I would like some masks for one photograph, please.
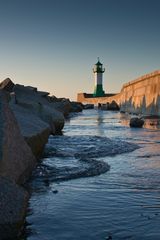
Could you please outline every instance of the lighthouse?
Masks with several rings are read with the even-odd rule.
[[[95,83],[94,88],[94,92],[93,96],[96,97],[101,97],[105,95],[105,93],[103,89],[103,73],[105,72],[105,68],[103,68],[103,64],[100,61],[98,57],[98,61],[94,66],[93,71],[94,75],[94,79]]]

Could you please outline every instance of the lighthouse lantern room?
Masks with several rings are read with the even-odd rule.
[[[105,95],[105,93],[103,89],[103,73],[105,72],[105,68],[103,68],[103,64],[100,61],[98,57],[98,61],[94,66],[93,71],[94,75],[94,79],[95,83],[94,88],[94,92],[93,96],[96,97],[101,97]]]

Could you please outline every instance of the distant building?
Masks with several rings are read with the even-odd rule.
[[[93,97],[101,97],[105,96],[105,93],[103,89],[103,73],[105,72],[105,68],[103,68],[103,64],[100,61],[98,57],[98,62],[95,64],[93,69],[94,75],[94,82],[95,80],[94,90]]]

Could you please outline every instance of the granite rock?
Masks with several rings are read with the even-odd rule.
[[[12,235],[12,239],[18,239],[16,238],[19,233],[21,228],[23,228],[26,210],[28,202],[29,197],[28,193],[24,189],[13,182],[5,178],[1,177],[0,178],[0,240],[7,240],[11,238]]]
[[[44,92],[41,92],[33,90],[31,88],[23,86],[24,85],[15,85],[14,90],[16,98],[16,103],[22,107],[28,109],[31,113],[36,115],[37,116],[43,121],[50,125],[51,129],[55,129],[55,132],[60,132],[62,129],[64,125],[64,117],[63,113],[57,110],[54,104],[48,100],[48,93]],[[54,130],[52,133],[54,134]],[[54,124],[54,128],[53,126]]]
[[[8,104],[7,99],[6,93],[2,90],[0,92],[0,100],[1,104],[0,109],[1,107],[0,125],[1,129],[0,130],[0,154],[0,176],[4,176],[16,182],[21,183],[25,182],[28,178],[30,175],[36,163],[36,159],[33,154],[30,148],[24,139],[22,135],[16,119],[13,113]]]
[[[7,78],[1,82],[0,85],[0,89],[7,90],[5,91],[12,92],[13,90],[14,84],[11,80],[10,78]]]
[[[132,118],[130,120],[130,127],[142,128],[144,124],[144,120],[140,118],[136,117]]]

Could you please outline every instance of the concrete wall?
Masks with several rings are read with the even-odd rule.
[[[105,96],[103,97],[93,97],[93,94],[82,93],[78,93],[77,96],[77,102],[85,103],[89,103],[97,105],[99,103],[106,103],[108,100],[109,99],[113,97],[114,95],[116,98],[117,94],[105,94]]]
[[[147,115],[155,115],[160,116],[160,70],[151,73],[143,76],[135,80],[129,82],[123,85],[123,86],[120,93],[115,95],[111,97],[91,98],[86,98],[84,93],[82,93],[78,94],[78,101],[86,103],[95,103],[93,104],[112,102],[113,100],[117,102],[120,106],[121,107],[121,111],[132,113]]]

